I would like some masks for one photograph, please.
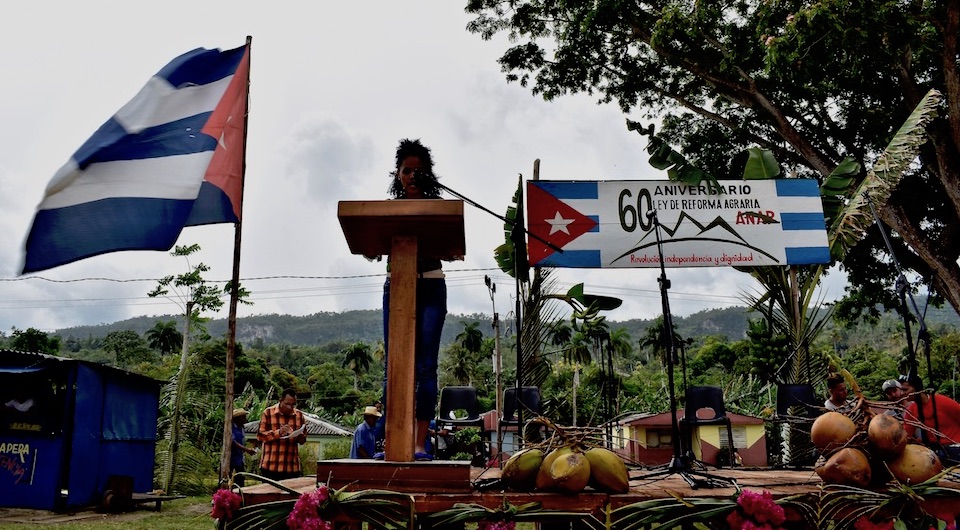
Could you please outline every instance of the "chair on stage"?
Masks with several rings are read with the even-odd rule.
[[[778,384],[777,388],[775,413],[768,421],[778,428],[774,432],[779,443],[767,445],[770,451],[777,447],[778,453],[770,453],[771,462],[774,467],[804,467],[814,465],[818,454],[810,439],[810,427],[815,419],[822,411],[822,402],[817,396],[812,384]]]
[[[502,453],[503,447],[503,435],[505,427],[517,427],[518,437],[524,429],[520,424],[520,416],[525,422],[542,414],[542,402],[539,388],[535,386],[524,386],[520,388],[519,400],[516,387],[505,388],[503,400],[503,413],[498,422],[498,452]],[[523,414],[518,414],[519,410]]]
[[[692,442],[694,429],[701,426],[721,425],[726,426],[729,455],[729,463],[732,468],[736,463],[735,455],[736,451],[733,439],[732,423],[726,412],[721,388],[713,386],[693,386],[686,389],[685,398],[684,414],[679,423],[686,433],[685,437],[688,441],[688,454],[692,454]],[[722,462],[718,454],[717,467],[722,467]]]
[[[446,426],[459,427],[483,427],[483,419],[480,414],[477,388],[470,386],[446,386],[441,389],[439,401],[439,412],[436,421],[437,431]]]
[[[788,420],[792,418],[805,419],[812,419],[819,415],[818,407],[822,405],[817,398],[813,386],[809,384],[781,384],[777,386],[776,411],[773,421]]]

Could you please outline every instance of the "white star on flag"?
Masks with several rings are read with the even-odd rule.
[[[218,143],[224,150],[227,150],[227,146],[225,140],[226,123],[227,124],[228,124],[232,118],[232,114],[231,116],[228,116],[224,126],[223,132],[222,130]]]
[[[545,219],[544,221],[551,225],[551,229],[548,235],[553,235],[554,233],[562,231],[568,235],[570,235],[567,226],[575,220],[573,219],[564,219],[557,210],[553,219]]]

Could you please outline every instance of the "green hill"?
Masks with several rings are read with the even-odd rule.
[[[266,344],[321,345],[335,341],[375,343],[383,338],[381,310],[357,310],[341,312],[323,312],[305,316],[271,314],[251,316],[237,319],[237,341],[248,344],[259,342]],[[745,338],[748,321],[760,317],[741,306],[706,310],[684,317],[673,317],[678,332],[682,337],[723,336],[732,341]],[[100,338],[113,331],[132,330],[142,335],[159,321],[175,320],[180,323],[181,315],[138,317],[109,324],[73,327],[59,330],[53,334],[66,339]],[[442,338],[442,344],[450,344],[463,329],[461,322],[480,322],[479,329],[487,336],[492,336],[492,318],[484,314],[461,315],[451,314],[446,317]],[[926,321],[931,330],[940,327],[960,328],[960,317],[950,308],[931,309],[927,312]],[[610,321],[611,329],[624,328],[634,340],[639,340],[653,323],[654,319],[633,319],[625,321]],[[207,323],[208,332],[215,337],[225,336],[227,329],[226,319],[215,319]],[[884,320],[900,321],[896,314],[886,314]],[[512,328],[511,323],[504,321],[501,330]]]

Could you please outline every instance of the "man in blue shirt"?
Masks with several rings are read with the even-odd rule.
[[[373,458],[376,451],[376,445],[375,426],[377,421],[381,414],[375,406],[367,406],[364,410],[364,421],[358,425],[354,434],[350,454],[350,459],[368,459]]]
[[[243,427],[247,422],[248,412],[242,408],[236,408],[233,412],[232,436],[233,438],[231,454],[230,468],[231,474],[245,471],[245,454],[254,454],[256,450],[245,445],[245,437]],[[234,483],[240,487],[244,486],[244,476],[234,476]]]

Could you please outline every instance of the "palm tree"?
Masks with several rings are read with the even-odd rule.
[[[368,372],[373,358],[371,351],[371,346],[363,341],[358,341],[340,351],[345,356],[342,365],[354,372],[354,391],[359,390],[359,380],[362,374]]]
[[[583,331],[575,331],[572,335],[568,343],[568,347],[563,350],[563,356],[566,361],[572,364],[589,364],[592,358],[591,340]]]
[[[654,354],[661,362],[665,367],[668,361],[667,356],[665,340],[666,340],[664,318],[661,316],[656,318],[649,328],[647,328],[645,335],[638,342],[641,348],[651,348]],[[676,347],[683,342],[682,338],[676,331],[676,324],[673,324],[673,343]]]
[[[550,344],[558,348],[558,351],[563,351],[567,349],[573,337],[573,328],[564,320],[558,320],[549,326],[548,333]]]
[[[163,355],[171,354],[181,348],[183,341],[183,335],[177,328],[177,322],[172,321],[157,321],[154,327],[146,332],[146,336],[149,346],[154,349],[159,351]]]
[[[450,374],[461,385],[467,385],[471,383],[471,376],[474,366],[473,355],[464,347],[458,344],[453,344],[446,351],[448,358]]]
[[[462,347],[472,354],[480,353],[483,343],[483,335],[479,328],[479,322],[475,322],[469,323],[461,320],[464,330],[454,338]]]
[[[615,358],[619,358],[621,359],[630,355],[633,351],[633,344],[631,336],[625,328],[621,327],[612,331],[609,336],[610,348]]]

